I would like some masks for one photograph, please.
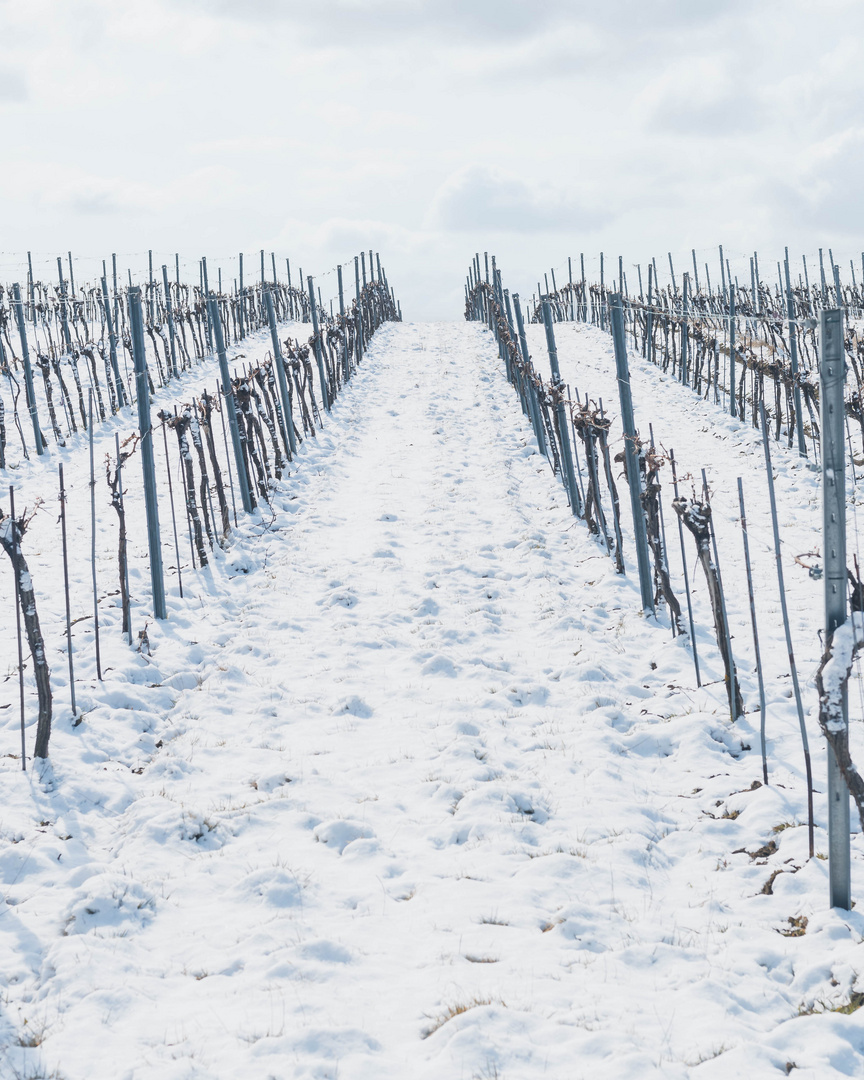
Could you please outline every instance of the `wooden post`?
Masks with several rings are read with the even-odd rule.
[[[157,619],[167,618],[156,486],[152,427],[150,417],[150,403],[148,386],[140,287],[135,286],[130,288],[128,296],[128,305],[135,373],[142,467],[143,471],[150,568],[154,615]]]

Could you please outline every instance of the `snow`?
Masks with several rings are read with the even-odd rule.
[[[808,858],[803,765],[776,588],[759,436],[657,371],[631,358],[636,426],[675,449],[680,475],[706,467],[746,715],[731,725],[704,584],[688,541],[703,687],[698,689],[686,639],[673,640],[667,618],[642,618],[624,495],[626,577],[572,515],[505,378],[490,333],[473,324],[396,324],[380,328],[360,370],[264,507],[244,521],[203,572],[185,565],[180,599],[166,506],[161,506],[169,620],[151,619],[140,464],[126,463],[133,638],[146,626],[150,656],[123,643],[117,587],[116,516],[99,477],[97,543],[104,682],[96,681],[89,586],[88,463],[82,436],[15,471],[16,502],[45,501],[24,539],[51,666],[56,719],[49,763],[20,768],[14,650],[5,645],[0,711],[4,803],[0,816],[0,1075],[93,1080],[283,1079],[670,1078],[853,1077],[864,1071],[862,1013],[836,1013],[862,985],[864,922],[858,913],[828,910],[827,861]],[[820,658],[821,587],[791,557],[818,545],[818,476],[785,449],[773,448],[797,665],[808,680]],[[555,327],[563,378],[617,413],[612,340],[590,327]],[[771,786],[762,786],[756,687],[734,477],[744,475],[766,680]],[[66,465],[78,716],[70,711],[56,487],[56,461]],[[806,698],[817,782],[817,853],[826,854],[823,750],[810,683]],[[99,432],[98,461],[135,424],[130,410]],[[860,834],[853,837],[853,897],[864,887]],[[678,595],[682,571],[667,500],[667,534]],[[0,608],[11,625],[12,580],[0,572]],[[546,356],[542,327],[527,328],[537,363]],[[195,394],[216,371],[212,361],[193,372]],[[254,360],[269,344],[262,334],[243,349]],[[36,696],[27,701],[31,747]]]

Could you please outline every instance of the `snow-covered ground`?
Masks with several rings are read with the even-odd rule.
[[[759,713],[730,725],[702,582],[694,575],[704,689],[697,690],[690,651],[664,621],[642,618],[632,562],[623,578],[569,509],[505,380],[490,333],[473,324],[401,324],[380,329],[357,377],[273,496],[273,508],[244,521],[209,570],[184,573],[184,600],[169,574],[169,620],[147,620],[151,657],[122,643],[116,593],[116,528],[100,476],[99,541],[104,683],[95,680],[89,598],[87,467],[83,444],[63,450],[70,496],[80,724],[73,726],[65,667],[55,461],[25,463],[14,478],[19,505],[46,498],[24,541],[40,603],[57,701],[50,767],[20,772],[10,572],[0,572],[4,624],[0,743],[4,798],[0,819],[0,1076],[104,1080],[276,1078],[486,1080],[862,1076],[864,1062],[862,1012],[843,1014],[863,964],[864,919],[827,909],[827,862],[808,858],[803,765],[777,604],[761,453],[755,434],[634,359],[636,421],[676,452],[682,474],[707,465],[746,705],[757,703],[734,482],[743,474],[753,532],[768,699],[770,787],[760,786]],[[821,586],[790,558],[818,546],[818,476],[774,447],[797,660],[806,684],[818,659]],[[610,338],[588,327],[557,327],[564,377],[617,412]],[[133,630],[143,628],[148,600],[138,461],[126,471],[132,530]],[[811,714],[819,855],[825,855],[824,752]],[[860,837],[854,837],[853,895],[862,896]],[[542,328],[530,327],[532,350],[543,356]],[[675,567],[678,535],[666,516]]]

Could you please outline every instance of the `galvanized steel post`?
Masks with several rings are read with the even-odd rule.
[[[128,305],[136,385],[142,467],[143,472],[150,569],[154,616],[160,619],[167,618],[155,473],[155,465],[146,361],[140,287],[134,286],[129,289]]]
[[[798,379],[798,360],[794,298],[791,286],[788,255],[788,248],[785,250],[785,288],[787,300],[787,311],[789,327],[790,351],[790,366],[793,383],[793,396],[794,402],[796,434],[799,454],[803,457],[807,456],[805,437],[803,426],[801,391]]]
[[[223,398],[226,408],[238,479],[244,509],[248,514],[254,510],[254,504],[237,419],[234,395],[229,372],[221,321],[218,316],[217,301],[215,297],[209,296],[207,302],[213,327],[216,351],[219,364]]]
[[[735,392],[736,373],[735,354],[735,297],[734,286],[729,285],[729,366],[730,376],[729,399],[729,409],[731,417],[737,417],[737,410]]]
[[[12,294],[20,338],[25,377],[25,393],[27,405],[31,417],[37,454],[41,456],[44,450],[43,441],[33,387],[32,372],[26,335],[25,316],[18,283],[13,283],[12,288]]]
[[[844,397],[845,365],[842,310],[821,311],[819,340],[820,362],[820,425],[822,433],[822,473],[823,497],[825,629],[826,643],[830,643],[833,634],[847,619],[846,593],[847,589],[845,461],[844,427],[845,423]],[[850,813],[848,789],[830,744],[827,748],[828,776],[829,887],[831,906],[848,910],[851,906],[850,855]],[[843,721],[848,738],[848,691],[843,685]]]
[[[162,268],[163,284],[165,295],[165,302],[168,325],[169,329],[170,351],[172,370],[175,378],[179,377],[179,373],[176,360],[175,328],[173,314],[173,309],[167,272],[167,266],[163,263]]]
[[[288,444],[292,458],[296,453],[296,444],[291,406],[291,401],[277,329],[274,306],[271,291],[266,289],[264,295],[273,351],[273,363],[276,373],[282,407],[284,426],[283,436],[287,435]]]
[[[634,527],[638,569],[643,612],[651,614],[655,613],[645,518],[641,500],[642,488],[641,475],[636,447],[636,434],[626,348],[622,305],[620,296],[610,296],[611,324],[625,447],[625,461]]]
[[[550,305],[546,297],[542,301],[542,311],[545,329],[550,366],[552,376],[551,385],[558,398],[556,407],[561,445],[565,482],[573,515],[582,516],[581,501],[576,479],[570,442],[567,412],[563,400],[564,385],[560,374]]]
[[[106,276],[103,274],[101,281],[103,302],[109,345],[110,362],[116,390],[118,407],[122,407],[129,403],[124,384],[120,374],[117,353],[117,337],[109,299]]]
[[[313,338],[321,389],[322,398],[326,411],[330,411],[331,406],[329,390],[325,373],[322,344],[320,335],[315,295],[312,276],[307,276],[308,291],[313,329]]]

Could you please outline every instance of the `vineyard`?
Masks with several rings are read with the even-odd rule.
[[[299,280],[260,253],[255,281],[227,289],[203,260],[193,282],[152,263],[122,286],[110,263],[94,282],[74,283],[71,262],[48,284],[23,275],[0,293],[3,419],[1,756],[6,805],[0,825],[1,1076],[90,1080],[234,1077],[602,1078],[843,1077],[861,1072],[861,838],[864,693],[856,656],[864,638],[857,513],[864,430],[860,408],[862,290],[829,257],[816,285],[781,262],[776,283],[738,284],[728,263],[661,281],[656,266],[589,282],[582,261],[551,272],[531,299],[514,294],[496,258],[474,256],[465,283],[464,320],[406,323],[382,263],[368,251],[326,274]],[[825,625],[826,584],[836,583],[843,617]],[[843,535],[823,520],[823,497],[832,486]]]

